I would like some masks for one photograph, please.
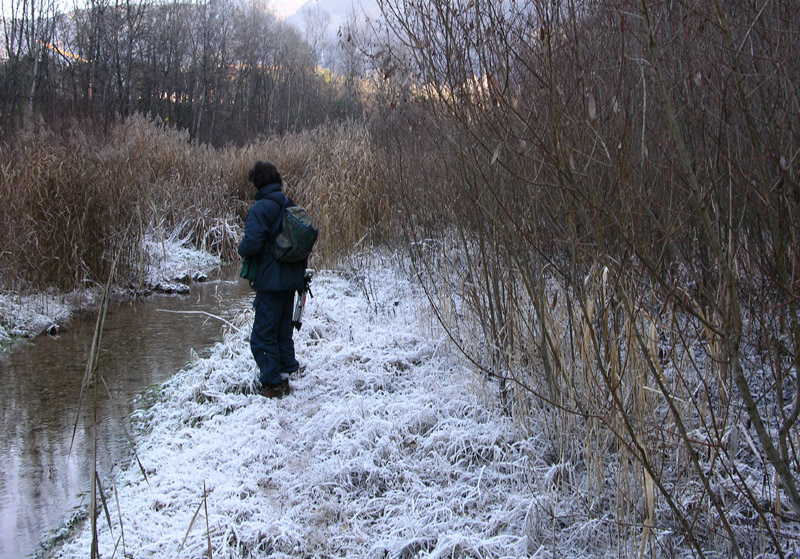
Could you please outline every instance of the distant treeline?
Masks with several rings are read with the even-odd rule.
[[[149,114],[190,133],[193,139],[218,145],[228,142],[240,143],[256,136],[305,129],[323,122],[357,116],[360,112],[356,75],[360,65],[345,60],[350,76],[337,76],[318,67],[318,45],[311,45],[294,27],[278,19],[264,3],[211,0],[203,2],[155,2],[151,0],[87,0],[68,12],[60,12],[54,0],[11,0],[3,6],[0,53],[0,127],[5,131],[13,130],[31,114],[53,124],[101,117],[103,122],[136,113]]]

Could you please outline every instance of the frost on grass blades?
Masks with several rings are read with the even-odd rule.
[[[69,303],[65,302],[63,298],[50,294],[41,294],[33,296],[28,296],[0,293],[0,347],[14,339],[34,335],[52,329],[57,329],[57,324],[68,319],[72,311]]]
[[[148,482],[135,466],[117,476],[119,514],[113,499],[109,499],[111,528],[103,515],[99,521],[100,556],[124,553],[129,557],[168,558],[205,556],[209,537],[214,557],[487,557],[551,556],[554,529],[563,535],[557,551],[571,557],[597,556],[611,529],[601,521],[577,522],[569,500],[561,500],[555,486],[569,482],[541,458],[549,452],[547,443],[534,437],[520,441],[514,426],[471,389],[471,374],[458,362],[439,331],[433,332],[420,294],[389,268],[359,276],[361,284],[330,272],[316,278],[303,329],[295,336],[303,371],[293,381],[294,393],[280,400],[267,400],[253,393],[256,374],[247,341],[252,314],[243,315],[210,356],[178,374],[162,387],[157,403],[140,414],[138,451]],[[92,536],[87,529],[60,550],[58,557],[74,557],[88,553]]]
[[[144,284],[146,288],[161,292],[189,292],[187,282],[204,279],[208,270],[218,267],[221,262],[220,257],[205,251],[192,248],[189,237],[181,239],[175,234],[165,237],[161,235],[151,234],[146,236],[143,242],[143,249],[148,256],[149,265],[144,274]]]

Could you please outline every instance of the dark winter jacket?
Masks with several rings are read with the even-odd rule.
[[[245,227],[244,236],[237,249],[242,258],[260,256],[260,262],[255,280],[251,284],[256,291],[298,291],[303,289],[303,278],[307,261],[289,264],[277,262],[272,256],[269,246],[277,235],[284,202],[293,207],[293,202],[283,194],[280,183],[273,183],[260,188],[255,195],[256,202],[249,209]]]

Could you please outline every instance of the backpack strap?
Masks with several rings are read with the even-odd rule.
[[[279,212],[276,221],[271,230],[271,238],[274,240],[280,232],[283,214],[288,204],[289,200],[282,191],[276,191],[267,196],[266,199],[275,202],[279,207]]]

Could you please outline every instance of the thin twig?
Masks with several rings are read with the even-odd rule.
[[[234,329],[238,332],[242,333],[246,333],[245,331],[223,318],[205,311],[181,311],[166,309],[156,309],[156,312],[162,312],[176,314],[199,314],[207,316],[219,320]]]

